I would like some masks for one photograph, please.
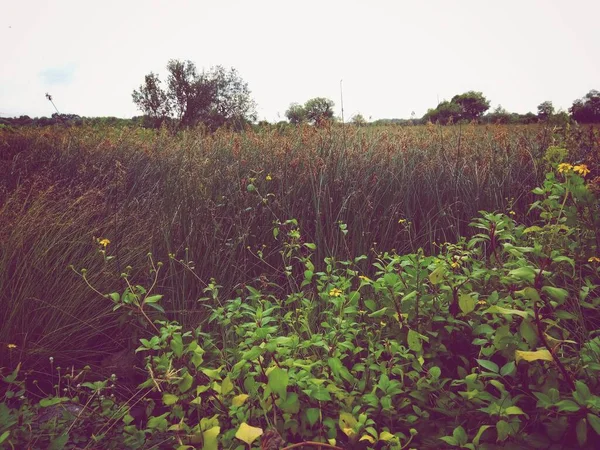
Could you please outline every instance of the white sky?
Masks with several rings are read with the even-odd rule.
[[[50,116],[54,110],[43,94],[50,92],[60,112],[91,116],[131,117],[139,114],[130,96],[151,70],[164,76],[168,59],[190,59],[200,69],[219,64],[236,67],[247,82],[258,105],[259,118],[272,121],[282,117],[290,102],[302,102],[319,95],[333,99],[339,116],[340,82],[343,78],[344,107],[346,119],[359,111],[367,118],[409,118],[413,110],[418,118],[439,101],[468,90],[480,90],[493,103],[515,112],[536,112],[537,105],[546,99],[565,109],[592,89],[600,89],[600,0],[591,0],[417,1],[327,1],[257,1],[174,1],[0,0],[0,115]]]

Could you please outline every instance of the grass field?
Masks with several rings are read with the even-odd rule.
[[[527,212],[536,195],[531,192],[552,168],[547,149],[557,145],[556,153],[574,162],[598,158],[600,143],[599,129],[574,127],[478,125],[395,127],[333,127],[266,128],[239,133],[221,131],[211,134],[190,130],[173,136],[165,131],[121,128],[59,128],[0,130],[0,337],[2,358],[38,369],[47,366],[49,357],[61,365],[98,365],[106,356],[133,345],[150,331],[135,318],[113,310],[113,304],[98,294],[124,290],[128,284],[151,286],[163,296],[161,303],[164,312],[148,312],[179,322],[184,329],[201,327],[207,333],[215,326],[204,305],[238,296],[249,286],[261,286],[280,300],[298,292],[306,278],[306,256],[310,251],[315,267],[310,272],[329,271],[335,261],[350,261],[362,254],[353,269],[372,277],[372,265],[384,255],[436,255],[449,244],[480,231],[469,226],[480,210],[499,212],[528,226],[540,218]]]

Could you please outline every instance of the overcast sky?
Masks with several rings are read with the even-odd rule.
[[[439,101],[468,90],[480,90],[492,103],[520,113],[534,110],[545,99],[565,109],[592,89],[600,89],[600,0],[420,1],[327,1],[262,1],[258,0],[166,1],[0,0],[0,115],[50,116],[54,110],[43,94],[50,92],[60,112],[91,116],[131,117],[139,114],[130,96],[151,70],[164,76],[168,59],[190,59],[201,69],[215,65],[234,66],[248,83],[258,107],[259,118],[272,121],[282,118],[291,101],[302,103],[311,97],[322,96],[334,99],[338,116],[342,78],[346,119],[359,112],[367,118],[409,118],[413,110],[418,118]]]

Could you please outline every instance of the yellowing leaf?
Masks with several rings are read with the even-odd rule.
[[[253,427],[244,422],[240,426],[238,430],[235,435],[235,437],[241,440],[246,443],[250,446],[257,438],[263,434],[263,430],[257,427]]]
[[[239,406],[243,405],[249,396],[246,394],[241,394],[234,397],[233,397],[232,401],[232,405],[235,406]]]
[[[356,434],[354,429],[358,423],[356,419],[351,414],[346,412],[341,412],[338,423],[343,432],[349,437],[350,437]]]
[[[379,435],[379,440],[384,441],[389,441],[395,438],[395,436],[389,432],[387,431],[382,431]]]
[[[529,362],[538,360],[553,361],[552,355],[546,348],[541,350],[533,351],[523,351],[515,350],[515,359],[517,364],[522,360]]]
[[[361,441],[365,440],[371,443],[375,443],[375,439],[372,436],[368,435],[364,435],[358,440]]]
[[[220,432],[220,426],[215,426],[203,432],[203,450],[218,450],[218,442],[217,437]]]
[[[233,390],[234,387],[228,375],[222,382],[221,387],[221,393],[222,395],[226,395]]]

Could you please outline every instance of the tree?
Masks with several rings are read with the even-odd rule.
[[[285,113],[285,115],[288,119],[290,123],[296,125],[306,120],[306,112],[303,106],[293,102]]]
[[[490,108],[490,102],[483,96],[482,92],[470,91],[459,95],[456,95],[452,98],[451,103],[460,106],[462,110],[460,118],[471,121],[478,118]]]
[[[132,93],[134,104],[159,125],[166,119],[174,120],[178,128],[192,126],[203,123],[213,130],[224,125],[239,125],[256,119],[255,104],[251,98],[247,83],[244,82],[234,68],[227,70],[220,65],[199,73],[191,61],[170,60],[167,65],[168,75],[165,91],[161,86],[161,81],[157,75],[153,73],[145,76],[145,83]]]
[[[596,90],[592,90],[583,98],[575,100],[569,111],[574,119],[582,123],[596,123],[600,122],[600,92]]]
[[[351,120],[353,124],[360,127],[366,125],[367,123],[365,119],[362,114],[358,113],[354,115]]]
[[[423,118],[424,122],[430,121],[434,123],[438,122],[442,124],[447,124],[455,121],[460,119],[462,112],[462,108],[458,105],[454,103],[446,101],[442,101],[435,109],[429,109]]]
[[[538,118],[542,120],[546,120],[552,116],[554,114],[555,110],[551,101],[546,101],[537,106],[538,114]]]
[[[321,97],[317,97],[309,100],[305,103],[304,108],[306,114],[306,118],[309,122],[317,125],[325,121],[331,120],[333,117],[333,110],[334,102],[329,99]]]

